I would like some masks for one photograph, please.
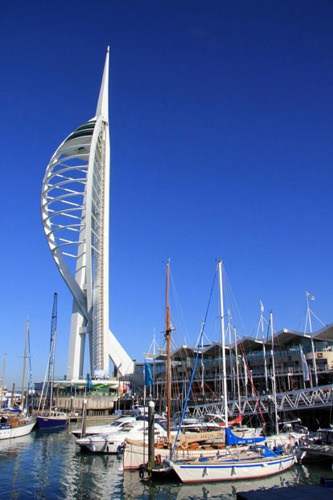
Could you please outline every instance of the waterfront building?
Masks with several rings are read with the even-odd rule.
[[[315,373],[320,387],[333,383],[333,325],[329,325],[312,334],[308,334],[284,329],[274,334],[273,343],[271,338],[263,340],[250,337],[244,337],[235,344],[226,344],[226,360],[228,395],[228,399],[249,398],[272,393],[272,387],[273,367],[272,358],[274,355],[276,391],[280,393],[315,387],[316,383]],[[190,397],[190,403],[202,404],[216,402],[223,400],[222,381],[222,354],[221,341],[199,347],[199,354]],[[193,368],[197,352],[197,348],[184,345],[171,352],[172,382],[172,398],[174,410],[181,409]],[[149,355],[149,361],[153,378],[153,397],[157,399],[162,409],[165,394],[166,376],[166,349],[159,349],[158,353]],[[141,365],[142,379],[145,365]]]

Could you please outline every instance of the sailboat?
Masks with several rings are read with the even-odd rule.
[[[63,412],[53,410],[53,400],[54,378],[55,353],[57,321],[57,293],[55,293],[54,298],[52,314],[50,348],[48,361],[44,380],[40,399],[37,418],[37,424],[40,429],[47,429],[62,428],[66,426],[69,421],[68,415]],[[49,404],[47,409],[46,404],[49,397]]]
[[[164,465],[164,460],[170,458],[170,456],[177,457],[177,461],[188,460],[194,460],[202,457],[207,458],[214,458],[230,454],[230,449],[227,449],[225,442],[225,431],[222,426],[226,425],[224,421],[215,426],[213,431],[208,430],[199,432],[195,432],[183,433],[183,424],[189,397],[198,359],[200,349],[198,349],[194,365],[180,422],[176,433],[170,435],[168,440],[155,443],[154,453],[155,457],[155,464],[148,472],[149,478],[159,480],[170,473],[171,467]],[[144,464],[148,446],[138,442],[128,439],[124,451],[124,470],[140,468],[140,477],[144,477],[144,472],[148,469]],[[166,332],[170,331],[168,301],[168,278],[167,278],[166,323]],[[199,337],[198,345],[200,345],[204,332],[204,327],[210,302],[210,299]],[[237,418],[226,424],[230,426],[241,422],[242,417],[240,413]],[[243,445],[238,445],[236,450],[247,449],[249,445],[246,443]],[[168,393],[168,407],[170,404],[170,390]],[[168,267],[167,269],[167,277],[168,277]]]
[[[265,445],[255,444],[252,449],[242,450],[233,449],[230,453],[220,457],[211,458],[201,457],[194,461],[181,461],[165,460],[165,464],[172,469],[183,483],[198,483],[212,481],[223,481],[245,479],[254,479],[274,475],[290,468],[295,463],[296,458],[294,453],[285,453],[280,449],[271,450]],[[226,436],[226,444],[229,444],[227,439],[233,437],[228,425],[227,385],[226,374],[225,342],[224,321],[223,296],[222,271],[222,260],[218,264],[219,277],[221,324],[222,348],[222,367],[223,371],[222,376],[225,404],[224,404]],[[242,439],[242,444],[246,441]]]
[[[160,466],[164,459],[170,458],[171,450],[174,447],[179,459],[194,459],[200,457],[203,453],[207,456],[214,456],[226,446],[220,442],[224,440],[225,432],[220,426],[216,431],[200,432],[191,432],[187,434],[180,433],[177,445],[175,443],[176,435],[171,430],[170,419],[171,421],[171,356],[170,352],[171,346],[171,335],[172,327],[170,323],[169,292],[169,261],[166,270],[166,328],[165,333],[167,356],[167,380],[166,384],[167,388],[167,437],[155,442],[154,452],[155,460],[158,470],[160,470]],[[148,443],[128,438],[125,443],[123,462],[123,466],[124,470],[131,470],[138,469],[147,461],[148,453]],[[212,441],[217,439],[219,443],[206,444],[205,449],[201,446],[201,442]]]
[[[25,346],[23,370],[22,391],[22,396],[21,407],[18,411],[11,409],[1,409],[0,414],[0,440],[5,439],[21,437],[30,433],[35,425],[36,419],[27,415],[24,406],[24,396],[25,374],[27,351],[27,344],[29,332],[29,321],[26,322],[26,333]],[[1,386],[1,392],[2,392],[5,364],[5,359],[4,361],[4,365]]]

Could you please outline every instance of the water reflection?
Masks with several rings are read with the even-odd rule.
[[[323,475],[323,470],[319,468],[318,470],[304,466],[297,466],[278,475],[263,479],[254,480],[199,484],[195,485],[185,485],[180,483],[158,484],[148,484],[138,480],[138,473],[133,471],[124,471],[123,485],[125,498],[133,498],[154,500],[161,499],[191,500],[208,499],[225,499],[234,500],[239,492],[254,490],[296,486],[304,484],[319,484],[320,475]]]
[[[266,488],[292,486],[303,484],[319,484],[320,476],[324,476],[327,472],[319,467],[299,465],[279,475],[259,480],[224,483],[209,483],[198,485],[184,485],[180,483],[158,484],[143,483],[139,478],[138,472],[123,471],[121,457],[111,456],[81,454],[69,429],[51,432],[43,432],[33,431],[29,436],[0,442],[0,498],[10,497],[20,499],[35,498],[52,500],[70,498],[91,499],[100,498],[129,500],[133,499],[152,500],[175,499],[179,500],[212,499],[216,498],[234,500],[237,492]]]

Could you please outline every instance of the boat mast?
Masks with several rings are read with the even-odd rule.
[[[54,296],[51,323],[50,348],[50,356],[48,376],[48,381],[50,393],[50,405],[49,410],[51,414],[52,409],[53,393],[54,373],[55,357],[56,335],[57,323],[57,294],[55,291]]]
[[[4,379],[5,375],[6,359],[6,353],[4,354],[3,369],[1,381],[1,397],[0,408],[4,407],[3,406],[3,397]]]
[[[239,373],[239,362],[238,355],[237,336],[237,332],[236,327],[233,327],[234,335],[235,353],[236,365],[236,369],[237,389],[237,396],[238,398],[239,412],[241,408],[240,386]]]
[[[24,354],[23,373],[22,384],[22,395],[21,408],[23,411],[24,405],[24,392],[25,378],[26,366],[27,348],[27,344],[29,328],[29,320],[27,320],[26,325],[25,347]]]
[[[167,347],[167,434],[168,444],[170,441],[170,430],[171,408],[170,409],[171,402],[171,374],[170,351],[171,335],[170,320],[170,312],[168,299],[169,291],[169,261],[167,262],[166,283],[166,328],[165,335]]]
[[[225,344],[225,338],[224,315],[223,289],[222,270],[223,260],[218,261],[219,279],[220,300],[221,324],[221,329],[222,351],[222,376],[223,384],[224,404],[224,408],[225,428],[229,427],[228,426],[228,410],[227,406],[228,406],[227,388],[226,367]]]
[[[273,320],[273,314],[271,310],[270,315],[270,322],[271,332],[272,348],[271,352],[272,358],[272,384],[273,400],[274,404],[275,424],[275,431],[278,436],[279,434],[278,418],[277,407],[276,386],[276,374],[275,369],[274,348],[274,342],[273,335],[274,337]]]
[[[313,367],[315,379],[315,385],[317,388],[318,384],[318,378],[316,361],[316,357],[315,352],[314,343],[312,335],[312,329],[311,312],[309,304],[309,299],[311,300],[315,300],[315,297],[313,296],[308,292],[306,292],[307,306],[306,320],[305,327],[305,332],[306,334],[307,322],[309,323],[309,327],[311,338],[311,347],[312,353]]]
[[[261,300],[260,301],[260,305],[261,313],[259,322],[259,326],[261,326],[262,341],[263,355],[264,364],[265,384],[265,389],[267,393],[268,391],[268,380],[267,365],[266,348],[265,344],[264,321],[264,315],[263,317],[264,310],[264,306]]]

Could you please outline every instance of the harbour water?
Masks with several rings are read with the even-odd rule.
[[[175,499],[180,500],[193,499],[224,499],[235,500],[237,492],[284,486],[289,487],[307,484],[319,485],[320,477],[333,477],[333,472],[328,467],[297,465],[285,473],[270,478],[245,482],[211,483],[196,485],[183,485],[179,483],[157,484],[152,485],[141,481],[137,471],[123,473],[121,456],[111,456],[82,454],[75,443],[75,439],[69,431],[78,426],[72,423],[69,429],[58,431],[33,431],[29,436],[0,442],[0,498],[28,499],[26,498],[45,499],[119,499],[123,500],[134,499]]]

